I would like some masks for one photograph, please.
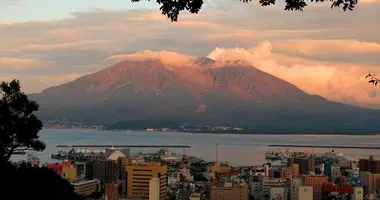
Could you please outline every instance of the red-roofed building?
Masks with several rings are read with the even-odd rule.
[[[339,195],[352,195],[353,193],[353,187],[350,185],[342,185],[330,183],[324,183],[322,187],[322,196],[328,196],[330,194],[335,194],[339,193]]]
[[[47,166],[47,168],[51,169],[57,173],[58,175],[58,173],[62,173],[62,171],[63,165],[60,163],[48,163]]]

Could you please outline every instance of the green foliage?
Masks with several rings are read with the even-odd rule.
[[[204,2],[203,0],[155,0],[160,5],[161,5],[160,9],[163,15],[165,15],[173,21],[177,21],[179,14],[183,11],[187,11],[193,14],[197,14],[201,9]],[[352,11],[358,3],[358,0],[283,0],[285,4],[285,10],[292,10],[301,11],[310,3],[332,2],[331,8],[337,7],[341,7],[344,11],[348,10]],[[259,3],[263,6],[269,6],[274,5],[280,1],[277,0],[260,0]],[[253,0],[239,0],[246,3]],[[133,2],[139,2],[143,0],[130,0]]]
[[[20,85],[19,81],[15,80],[8,83],[4,82],[0,84],[0,156],[0,165],[7,163],[12,155],[21,151],[21,152],[25,150],[30,149],[37,151],[43,151],[45,148],[45,143],[39,140],[38,132],[42,129],[42,123],[33,113],[39,110],[39,105],[35,102],[28,99],[27,95],[20,90]]]

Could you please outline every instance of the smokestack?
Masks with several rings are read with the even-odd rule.
[[[215,164],[219,165],[220,163],[220,145],[218,144],[216,144],[216,157]]]
[[[269,168],[267,164],[266,164],[264,168],[265,176],[269,176]]]

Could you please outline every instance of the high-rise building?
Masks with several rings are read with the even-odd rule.
[[[375,174],[369,173],[371,174],[367,174],[368,193],[374,193],[374,191],[379,190],[380,190],[380,174]]]
[[[302,182],[303,180],[299,177],[294,177],[296,178],[292,178],[290,182],[290,200],[298,200],[298,197],[299,187],[302,186],[303,183]]]
[[[328,177],[323,175],[316,175],[312,176],[310,175],[306,175],[308,176],[304,176],[304,181],[303,181],[305,186],[309,186],[313,187],[313,194],[314,200],[321,200],[322,192],[322,187],[324,183],[328,183]]]
[[[365,171],[370,172],[376,174],[380,174],[380,160],[375,160],[373,156],[370,156],[369,159],[360,159],[359,161],[359,165],[360,171]]]
[[[96,179],[100,180],[102,188],[104,188],[105,184],[108,183],[113,183],[116,177],[117,179],[118,175],[118,168],[117,161],[113,160],[94,160],[96,161],[91,161],[87,163],[86,164],[86,178],[89,179]]]
[[[324,167],[323,171],[324,169],[324,173],[327,177],[328,175],[329,181],[332,181],[332,163],[330,162],[325,162],[323,166]]]
[[[314,196],[313,187],[311,186],[300,186],[298,189],[298,193],[297,200],[313,200]]]
[[[289,160],[288,158],[288,163],[291,167],[293,163],[294,164],[298,164],[299,166],[299,174],[309,174],[311,172],[315,172],[315,162],[314,158],[290,158]]]
[[[166,183],[167,179],[166,175],[167,171],[167,166],[160,163],[147,163],[145,164],[131,165],[127,165],[125,169],[126,173],[126,186],[127,196],[136,198],[145,199],[149,199],[149,183],[152,178],[160,178],[160,200],[164,200],[166,197]]]
[[[361,171],[360,170],[359,175],[361,182],[361,184],[367,186],[368,184],[368,174],[372,174],[369,172],[365,171]]]
[[[210,192],[211,196],[211,200],[248,200],[249,198],[249,192],[248,185],[244,183],[227,183],[223,185],[217,185],[212,187]]]
[[[149,200],[160,200],[160,179],[158,178],[152,178],[149,183]]]
[[[292,177],[298,177],[299,175],[299,165],[297,164],[292,164],[291,167],[293,169],[293,173]]]

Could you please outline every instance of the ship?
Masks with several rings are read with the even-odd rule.
[[[277,152],[273,151],[269,151],[265,153],[265,159],[270,160],[287,160],[287,158],[289,158],[291,154],[290,150],[280,151],[279,149]]]

